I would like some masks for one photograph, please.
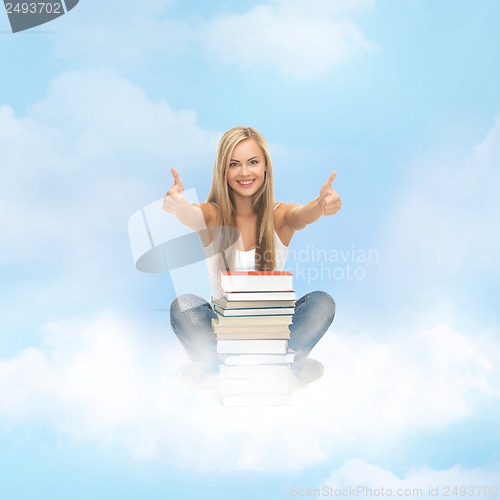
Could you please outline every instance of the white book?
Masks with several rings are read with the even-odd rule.
[[[253,308],[237,309],[226,309],[215,304],[213,307],[215,311],[223,316],[231,316],[235,317],[240,316],[255,316],[278,315],[294,315],[294,307],[278,307],[274,308],[270,307],[251,309]]]
[[[248,379],[221,379],[219,382],[219,392],[223,395],[243,395],[252,394],[256,395],[273,394],[287,394],[290,392],[288,379],[274,380],[258,379],[254,380]]]
[[[222,297],[229,302],[234,301],[257,301],[280,300],[296,300],[295,291],[290,291],[286,292],[234,292],[222,293]]]
[[[243,309],[247,308],[254,309],[260,308],[283,307],[295,307],[295,300],[253,300],[229,301],[221,297],[212,296],[212,302],[217,305],[226,309]]]
[[[219,364],[219,370],[220,380],[225,379],[249,379],[254,380],[261,379],[284,380],[288,380],[290,373],[290,364],[272,365],[227,365]]]
[[[293,276],[290,272],[284,271],[221,271],[220,280],[220,287],[224,293],[231,292],[244,292],[285,291],[293,291],[292,280]]]
[[[286,354],[288,347],[288,340],[282,339],[249,340],[245,339],[246,340],[217,340],[217,352],[221,354]]]
[[[251,333],[216,333],[216,340],[255,340],[278,339],[290,339],[290,332],[253,332]]]
[[[287,354],[221,354],[221,357],[225,365],[257,365],[280,364],[289,364],[294,362],[295,353],[296,352],[289,348]]]

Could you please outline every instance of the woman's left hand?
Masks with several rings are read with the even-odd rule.
[[[339,194],[331,187],[332,183],[336,176],[336,171],[333,171],[329,178],[321,188],[319,201],[322,212],[322,215],[333,215],[339,211],[342,205]]]

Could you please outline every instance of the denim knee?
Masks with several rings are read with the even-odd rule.
[[[317,290],[310,293],[308,299],[315,303],[319,310],[324,311],[325,314],[333,320],[336,310],[336,305],[334,300],[329,294],[323,291]]]
[[[171,319],[188,310],[200,306],[206,302],[199,296],[193,294],[187,293],[188,294],[183,294],[175,298],[172,302],[170,308],[170,315]]]

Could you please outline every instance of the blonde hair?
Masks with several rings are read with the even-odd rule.
[[[218,223],[220,230],[215,240],[213,238],[214,248],[218,255],[217,270],[230,270],[234,263],[235,252],[226,253],[227,249],[231,247],[237,238],[235,205],[232,194],[232,188],[228,185],[227,178],[230,161],[236,145],[247,139],[254,139],[261,148],[265,157],[266,171],[263,184],[255,194],[253,200],[253,209],[257,216],[257,242],[255,256],[255,268],[260,271],[273,270],[275,265],[274,222],[273,210],[275,205],[272,169],[269,147],[263,135],[256,128],[238,126],[228,131],[222,136],[217,149],[210,192],[207,198],[207,202],[214,202],[218,208]]]

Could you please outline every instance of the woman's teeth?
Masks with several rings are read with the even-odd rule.
[[[254,178],[254,180],[244,181],[236,181],[243,186],[248,186],[252,184],[255,180]]]

